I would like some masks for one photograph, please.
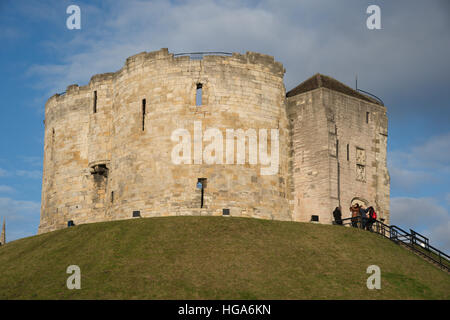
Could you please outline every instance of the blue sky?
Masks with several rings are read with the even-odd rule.
[[[359,88],[369,91],[382,98],[388,108],[389,120],[389,165],[391,176],[391,222],[405,228],[410,227],[427,235],[441,248],[450,251],[450,130],[449,125],[450,113],[450,4],[446,1],[289,1],[202,1],[138,1],[134,0],[102,1],[17,1],[1,0],[0,5],[0,99],[1,103],[0,134],[0,218],[7,218],[8,241],[35,234],[39,223],[43,148],[43,125],[45,101],[54,93],[63,92],[70,83],[87,84],[91,76],[97,73],[112,72],[121,68],[126,58],[139,52],[169,48],[170,52],[218,51],[237,52],[255,51],[272,55],[286,67],[285,83],[288,90],[317,72],[329,75],[351,86],[357,73]],[[381,30],[367,30],[366,25],[366,7],[375,3],[381,7]],[[81,9],[81,30],[68,30],[66,26],[66,7],[76,3]]]

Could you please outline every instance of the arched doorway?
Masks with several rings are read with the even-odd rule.
[[[366,199],[358,197],[356,197],[351,200],[351,206],[352,206],[358,203],[361,206],[367,207],[369,203]]]

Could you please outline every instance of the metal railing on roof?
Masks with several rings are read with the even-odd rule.
[[[209,55],[228,56],[232,56],[232,53],[226,52],[193,52],[189,53],[180,53],[174,54],[174,57],[187,56],[188,56],[192,59],[197,59],[199,60],[203,58],[204,56]]]
[[[370,93],[361,89],[357,88],[356,89],[356,90],[368,95],[376,100],[384,106],[384,102],[378,97],[373,94]]]

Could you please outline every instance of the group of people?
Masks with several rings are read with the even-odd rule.
[[[365,208],[357,203],[350,207],[351,217],[351,223],[353,227],[358,227],[358,222],[360,222],[361,229],[372,230],[372,225],[377,219],[377,214],[372,206]],[[337,225],[342,225],[342,219],[341,206],[335,208],[333,212],[334,219]]]

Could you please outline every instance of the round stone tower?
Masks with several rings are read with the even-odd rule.
[[[185,215],[225,215],[284,220],[291,220],[289,165],[289,133],[285,102],[284,67],[270,56],[251,52],[228,55],[205,55],[201,59],[170,54],[166,48],[150,53],[144,52],[128,58],[123,68],[116,72],[93,76],[87,86],[70,85],[65,93],[51,97],[46,104],[45,121],[45,146],[40,233],[63,228],[71,221],[75,224],[131,218],[135,216],[147,217]]]

